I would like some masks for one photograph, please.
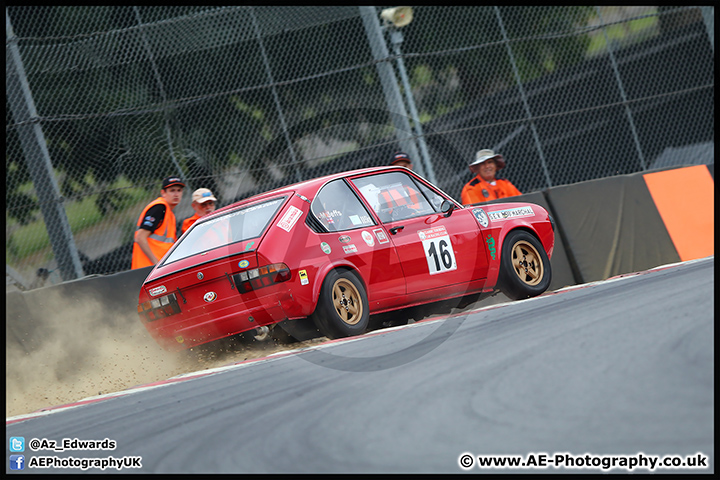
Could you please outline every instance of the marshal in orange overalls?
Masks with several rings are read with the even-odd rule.
[[[159,197],[146,206],[139,217],[135,234],[136,235],[150,208],[158,204],[165,204],[165,215],[156,230],[152,232],[148,239],[148,243],[151,250],[158,259],[162,258],[170,249],[177,239],[176,224],[176,218],[168,202],[163,197]],[[133,247],[132,262],[131,269],[136,269],[154,265],[141,249],[137,242],[134,242]]]

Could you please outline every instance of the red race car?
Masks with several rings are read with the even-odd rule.
[[[550,258],[554,247],[554,225],[546,209],[531,203],[501,203],[464,206],[415,173],[403,167],[378,167],[335,174],[303,182],[244,199],[197,221],[150,272],[141,289],[137,314],[149,332],[166,350],[180,350],[245,332],[264,332],[282,325],[287,333],[303,324],[332,339],[363,334],[370,326],[370,317],[394,310],[399,317],[407,307],[500,290],[513,300],[537,296],[548,288],[551,278]]]

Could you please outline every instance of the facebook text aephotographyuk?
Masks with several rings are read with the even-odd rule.
[[[138,456],[127,456],[119,458],[112,457],[98,458],[80,458],[68,457],[62,458],[54,456],[35,456],[30,458],[28,465],[29,468],[72,468],[86,470],[92,468],[97,468],[104,470],[109,468],[119,470],[126,468],[142,468],[142,457]]]

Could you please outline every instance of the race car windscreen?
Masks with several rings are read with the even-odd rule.
[[[287,197],[281,197],[272,200],[252,205],[238,210],[234,210],[210,220],[196,222],[174,247],[163,262],[164,265],[204,252],[238,243],[247,240],[260,237],[283,204]]]

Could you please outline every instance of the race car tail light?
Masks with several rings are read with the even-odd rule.
[[[181,312],[176,295],[174,293],[138,304],[137,308],[138,314],[148,322],[167,317]]]
[[[245,271],[233,275],[233,278],[238,288],[239,293],[246,293],[260,288],[287,281],[291,278],[290,270],[286,264],[282,263],[276,263]]]

